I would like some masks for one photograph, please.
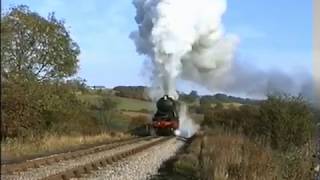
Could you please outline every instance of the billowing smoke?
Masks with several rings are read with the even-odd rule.
[[[231,67],[235,47],[238,41],[237,37],[230,35],[224,35],[223,28],[221,21],[222,16],[226,9],[226,0],[190,0],[186,1],[182,0],[134,0],[133,2],[137,10],[136,21],[139,26],[139,30],[131,34],[131,38],[135,41],[136,47],[138,52],[146,55],[151,59],[154,66],[153,73],[153,81],[158,85],[156,94],[162,95],[167,94],[175,98],[178,97],[176,90],[176,81],[178,77],[196,80],[194,70],[198,72],[212,72],[211,75],[218,79],[224,77],[226,73]],[[193,70],[188,73],[189,69]]]
[[[182,74],[181,78],[195,82],[205,87],[213,92],[222,92],[234,94],[238,94],[255,98],[264,98],[267,94],[271,94],[277,92],[284,93],[288,93],[294,95],[302,94],[306,97],[311,100],[315,98],[314,87],[314,83],[311,74],[302,71],[300,72],[293,72],[290,74],[280,70],[275,69],[267,70],[262,70],[255,67],[251,64],[245,63],[237,59],[237,60],[232,61],[230,68],[221,76],[216,76],[214,71],[199,71],[191,65],[186,64]]]
[[[151,59],[153,76],[152,77],[153,87],[150,95],[154,100],[165,94],[177,98],[176,87],[175,89],[176,80],[180,78],[194,82],[201,85],[214,92],[219,92],[234,93],[252,97],[263,97],[267,94],[276,91],[297,94],[303,91],[310,95],[312,90],[302,89],[308,86],[313,87],[313,83],[309,79],[306,81],[302,80],[292,79],[290,75],[277,70],[265,71],[259,70],[251,65],[234,59],[235,51],[239,40],[235,35],[225,34],[221,23],[221,19],[226,9],[226,0],[221,0],[134,0],[133,3],[137,10],[136,21],[139,27],[138,31],[132,32],[130,36],[135,42],[137,51]]]

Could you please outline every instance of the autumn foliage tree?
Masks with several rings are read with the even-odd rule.
[[[11,9],[1,17],[1,57],[2,75],[8,78],[15,76],[23,76],[24,78],[31,79],[44,80],[68,77],[76,73],[78,60],[77,57],[80,52],[79,46],[72,40],[69,33],[65,27],[64,22],[56,19],[54,13],[49,14],[47,18],[43,18],[38,14],[29,10],[27,6],[20,5]]]
[[[1,85],[1,108],[2,114],[1,121],[3,134],[11,136],[18,136],[29,130],[38,131],[57,122],[58,119],[83,119],[84,115],[80,115],[76,109],[83,109],[81,103],[79,103],[71,90],[63,85],[63,80],[75,74],[78,67],[78,56],[80,52],[79,46],[72,40],[69,33],[65,27],[64,22],[56,19],[54,13],[50,13],[47,18],[42,17],[38,14],[32,11],[26,6],[21,5],[12,8],[1,16],[1,74],[2,80]],[[74,109],[70,109],[71,105]]]

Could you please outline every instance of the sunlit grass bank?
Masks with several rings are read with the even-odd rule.
[[[79,147],[83,145],[87,145],[100,143],[105,142],[110,142],[123,139],[130,138],[130,135],[123,133],[118,132],[114,133],[104,133],[96,135],[85,135],[87,136],[79,135],[66,135],[46,134],[42,137],[30,136],[26,139],[16,138],[8,138],[4,141],[1,142],[1,150],[2,158],[6,159],[16,157],[28,156],[38,154],[52,152],[67,150],[73,148]]]
[[[237,179],[263,180],[284,179],[296,180],[307,179],[312,179],[313,175],[314,160],[312,156],[314,152],[314,144],[309,144],[301,148],[292,150],[287,152],[280,152],[273,150],[268,146],[253,142],[241,135],[225,133],[223,132],[214,133],[210,133],[198,138],[189,146],[186,152],[180,155],[174,166],[174,172],[185,179],[216,179],[220,180]]]

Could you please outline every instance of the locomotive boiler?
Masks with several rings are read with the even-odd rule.
[[[178,107],[178,102],[176,101],[172,98],[167,95],[165,95],[158,100],[156,106],[157,106],[157,110],[153,117],[152,122],[152,133],[150,134],[159,135],[174,135],[176,130],[179,128],[179,117],[177,109]]]

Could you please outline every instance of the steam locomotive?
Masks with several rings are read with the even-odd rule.
[[[157,110],[153,117],[152,122],[151,135],[162,135],[160,136],[167,135],[174,135],[176,131],[179,127],[179,118],[177,110],[178,106],[178,103],[172,98],[167,95],[164,96],[158,100],[156,106],[157,106]]]

